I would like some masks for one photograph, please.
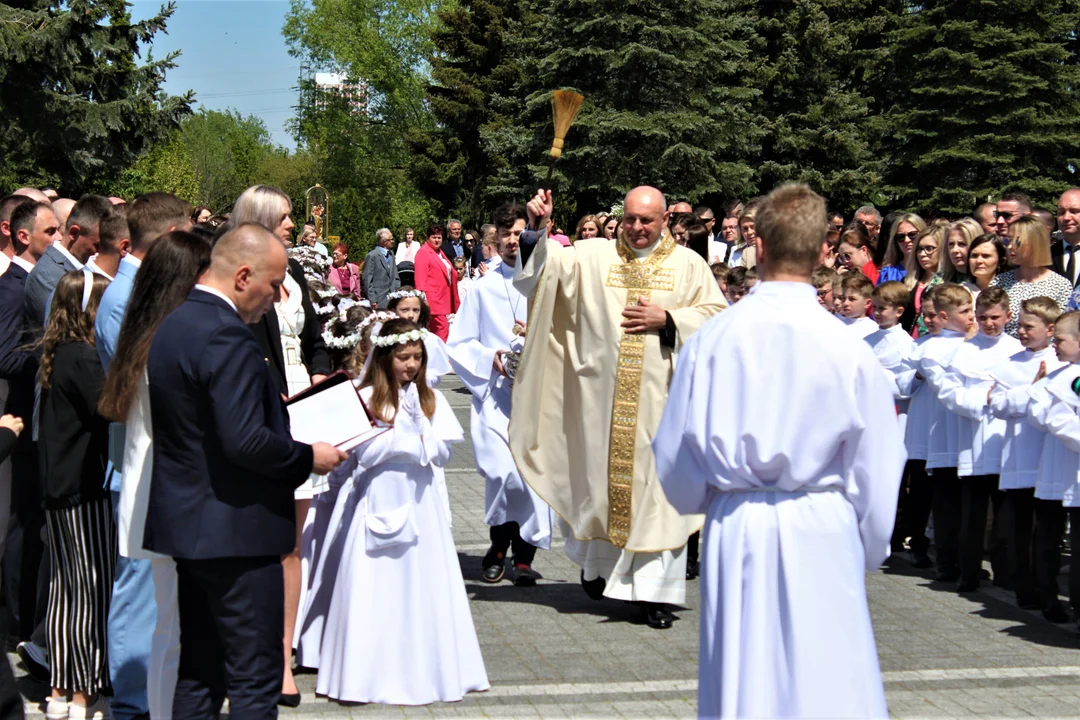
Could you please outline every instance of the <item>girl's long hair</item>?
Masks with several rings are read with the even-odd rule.
[[[61,343],[78,342],[95,345],[94,323],[100,299],[109,283],[109,279],[96,274],[88,275],[80,270],[67,273],[59,280],[53,297],[44,335],[41,342],[42,352],[39,375],[39,382],[43,389],[49,388],[56,350]],[[91,295],[85,311],[81,308],[85,284],[88,278],[92,285]]]
[[[400,344],[373,347],[370,365],[360,387],[372,387],[372,392],[369,403],[369,408],[376,417],[384,422],[391,423],[397,410],[399,401],[399,388],[393,374],[393,359],[395,351],[406,346]],[[435,409],[435,394],[426,383],[427,353],[422,341],[417,341],[423,350],[423,359],[419,370],[413,381],[416,384],[422,410],[429,419],[433,417]],[[419,329],[417,325],[401,317],[385,322],[380,332],[380,336],[400,334]]]
[[[182,304],[210,262],[211,244],[209,240],[189,232],[173,231],[160,237],[150,246],[137,275],[119,335],[115,356],[109,367],[98,408],[101,415],[117,422],[125,422],[137,394],[147,362],[151,343],[162,321]]]

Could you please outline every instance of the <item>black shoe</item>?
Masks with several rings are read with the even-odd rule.
[[[603,594],[606,587],[606,580],[600,577],[593,580],[585,580],[583,569],[581,572],[581,584],[586,593],[591,599],[599,601],[605,598]]]
[[[970,593],[977,592],[979,588],[979,580],[961,580],[957,586],[957,593]]]
[[[1052,623],[1059,624],[1065,623],[1069,621],[1069,616],[1062,605],[1058,602],[1051,605],[1043,609],[1042,613],[1045,618]]]
[[[939,570],[934,576],[933,580],[936,582],[956,582],[959,578],[959,572],[952,570]]]
[[[688,562],[687,566],[686,577],[687,580],[693,580],[698,578],[700,573],[700,568],[698,560],[693,562]]]
[[[675,617],[663,604],[643,602],[641,605],[644,616],[644,622],[650,627],[656,629],[667,629],[672,627]]]
[[[537,584],[537,580],[543,577],[529,565],[522,563],[513,563],[513,567],[514,577],[513,581],[515,586],[522,587],[532,587]]]
[[[925,551],[912,551],[911,556],[910,567],[917,569],[927,569],[933,567],[933,562]]]
[[[290,708],[295,708],[299,706],[301,701],[301,693],[289,694],[281,693],[278,698],[277,705]]]
[[[31,677],[38,681],[47,683],[51,681],[51,675],[48,657],[40,647],[31,642],[22,642],[17,645],[16,651]]]
[[[505,576],[505,554],[490,548],[482,560],[483,573],[482,577],[485,582],[494,584],[500,582]]]
[[[1027,610],[1036,610],[1042,608],[1044,603],[1042,601],[1041,597],[1038,593],[1022,594],[1018,593],[1016,597],[1018,607]]]

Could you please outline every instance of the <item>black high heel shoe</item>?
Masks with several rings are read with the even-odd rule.
[[[289,694],[281,693],[278,698],[277,705],[290,708],[295,708],[299,706],[301,702],[301,694],[299,693]]]

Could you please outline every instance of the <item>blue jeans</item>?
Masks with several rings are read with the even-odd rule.
[[[108,646],[110,673],[113,688],[112,713],[117,720],[128,720],[148,713],[147,679],[151,642],[155,627],[157,614],[150,560],[133,559],[120,556],[117,561],[112,600],[108,622]],[[114,512],[119,507],[118,474],[113,473],[112,498]]]

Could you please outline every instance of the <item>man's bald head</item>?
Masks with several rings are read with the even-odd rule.
[[[69,216],[76,203],[75,199],[67,198],[58,198],[52,202],[52,207],[61,227],[65,227]]]
[[[18,195],[22,195],[30,198],[40,203],[50,203],[50,200],[47,195],[37,188],[29,187],[24,187],[16,190],[11,194]]]
[[[261,226],[253,223],[245,223],[223,234],[216,243],[211,255],[211,264],[205,279],[206,284],[220,291],[233,301],[241,318],[248,324],[258,321],[280,298],[280,291],[287,269],[287,257],[284,247],[273,234]]]
[[[687,202],[676,202],[669,210],[673,213],[692,213],[692,209],[691,205]]]
[[[665,198],[658,189],[648,186],[640,186],[631,190],[626,196],[624,202],[624,213],[622,222],[623,236],[628,244],[634,249],[645,249],[656,243],[661,235],[670,215]]]

